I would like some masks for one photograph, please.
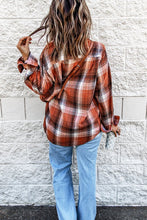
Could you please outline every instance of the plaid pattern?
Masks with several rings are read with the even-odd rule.
[[[51,56],[54,46],[54,42],[50,42],[43,49],[38,61],[31,53],[26,61],[21,57],[17,60],[18,69],[20,73],[26,68],[26,71],[24,79],[24,83],[34,92],[38,94],[41,100],[46,103],[44,120],[43,125],[47,137],[52,143],[63,146],[75,146],[83,144],[91,140],[101,131],[106,133],[110,132],[113,121],[114,111],[113,107],[112,86],[112,81],[110,68],[105,47],[102,43],[88,39],[89,46],[92,46],[90,51],[82,66],[75,75],[70,78],[65,87],[60,99],[56,97],[52,98],[51,97],[59,92],[63,84],[65,78],[80,61],[81,57],[77,58],[76,60],[70,59],[65,63],[61,56],[59,61],[55,63],[51,61]],[[28,68],[25,67],[27,63]]]

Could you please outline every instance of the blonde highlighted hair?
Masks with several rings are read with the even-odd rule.
[[[85,55],[88,48],[88,44],[86,40],[90,37],[90,34],[92,23],[90,12],[86,3],[85,0],[52,0],[47,16],[42,19],[40,27],[38,28],[29,35],[30,36],[43,29],[45,29],[44,34],[40,37],[39,41],[45,34],[47,43],[49,43],[49,41],[53,41],[55,46],[51,57],[53,61],[57,61],[60,55],[60,54],[62,50],[65,58],[66,59],[71,58],[75,59],[80,55]]]

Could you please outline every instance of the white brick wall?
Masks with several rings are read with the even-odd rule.
[[[121,128],[121,136],[118,136],[114,150],[109,152],[104,148],[105,138],[105,134],[103,134],[98,153],[97,162],[97,205],[147,205],[147,107],[147,71],[146,60],[147,56],[146,35],[145,27],[147,20],[146,21],[147,2],[144,0],[86,0],[92,14],[93,24],[93,29],[91,35],[91,39],[102,42],[106,47],[111,68],[113,83],[114,109],[115,113],[121,116],[120,126]],[[32,0],[22,1],[24,0],[2,0],[0,7],[0,27],[1,31],[0,52],[0,160],[0,205],[55,205],[55,199],[52,184],[52,180],[53,172],[49,162],[49,146],[47,138],[43,130],[43,123],[45,103],[41,102],[38,96],[29,89],[23,82],[23,74],[19,74],[17,67],[17,60],[20,54],[16,47],[19,38],[27,35],[39,26],[42,18],[48,13],[50,1]],[[32,36],[31,52],[38,58],[45,44],[45,38],[37,45],[40,34]],[[74,179],[75,198],[77,203],[78,197],[78,174],[75,151],[74,150],[72,170]]]
[[[23,120],[25,119],[24,108],[24,98],[18,98],[20,97],[14,98],[10,97],[12,98],[2,98],[1,101],[2,106],[3,118],[5,120]]]

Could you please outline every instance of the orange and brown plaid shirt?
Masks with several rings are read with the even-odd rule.
[[[102,43],[88,39],[88,44],[91,49],[83,64],[75,75],[72,76],[66,84],[60,99],[57,99],[55,95],[52,99],[51,97],[59,92],[65,79],[77,65],[81,59],[79,56],[76,60],[70,59],[65,62],[64,59],[60,59],[57,63],[51,61],[51,56],[54,46],[54,42],[49,42],[42,51],[38,61],[30,52],[28,59],[24,61],[22,55],[17,61],[18,69],[20,73],[25,69],[26,71],[24,79],[24,83],[33,91],[38,94],[41,100],[46,103],[44,120],[43,124],[44,130],[47,136],[48,140],[55,144],[63,146],[75,146],[83,144],[91,140],[101,131],[107,133],[111,131],[114,115],[112,89],[112,80],[110,67],[105,46]],[[25,68],[25,64],[29,64],[29,68]]]

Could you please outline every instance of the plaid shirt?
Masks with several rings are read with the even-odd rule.
[[[65,62],[62,58],[56,63],[51,60],[51,54],[55,45],[52,41],[44,47],[39,58],[39,62],[30,52],[28,59],[24,61],[22,56],[17,60],[18,69],[20,73],[25,69],[24,83],[34,92],[38,94],[41,100],[46,103],[44,120],[43,124],[44,130],[47,136],[48,140],[55,144],[63,146],[75,146],[83,144],[91,140],[101,131],[107,133],[111,131],[114,115],[112,91],[112,81],[110,68],[105,47],[102,43],[88,39],[88,43],[91,49],[83,64],[79,69],[77,74],[71,77],[65,86],[64,90],[59,101],[54,95],[58,93],[63,85],[63,81],[78,63],[81,59],[81,56],[75,60],[71,59]],[[25,64],[29,66],[26,68]]]

